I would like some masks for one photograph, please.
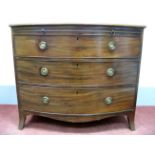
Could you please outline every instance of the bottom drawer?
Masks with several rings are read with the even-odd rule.
[[[19,87],[19,95],[21,108],[27,110],[32,110],[42,112],[56,113],[67,114],[95,114],[100,113],[115,112],[130,109],[134,107],[135,101],[135,88],[133,87],[129,87],[109,88],[75,88],[77,89],[71,88],[61,88],[45,87],[31,86],[23,85]]]

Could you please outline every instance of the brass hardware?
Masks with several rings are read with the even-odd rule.
[[[116,36],[116,34],[115,30],[112,30],[111,33],[112,36]]]
[[[46,67],[42,67],[40,70],[40,74],[43,76],[47,76],[48,74],[48,69]]]
[[[108,44],[109,51],[110,50],[112,51],[116,50],[116,42],[114,41],[110,41]]]
[[[113,37],[119,37],[120,33],[119,35],[119,31],[113,30],[112,29],[110,36]]]
[[[112,104],[112,97],[106,97],[105,99],[105,103],[108,105]]]
[[[112,68],[108,68],[106,72],[107,76],[111,76],[110,77],[114,76],[115,72],[116,71]]]
[[[48,104],[49,102],[49,97],[45,96],[43,98],[42,96],[42,101],[44,104]]]
[[[47,42],[45,41],[40,41],[39,46],[40,50],[46,50],[47,48]]]

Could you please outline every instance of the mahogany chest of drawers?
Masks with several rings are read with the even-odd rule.
[[[130,26],[108,25],[78,25],[17,25],[11,26],[12,30],[16,84],[19,110],[19,129],[23,129],[26,116],[30,114],[53,118],[54,119],[69,122],[89,122],[113,116],[122,115],[127,117],[128,123],[131,130],[134,130],[134,117],[135,113],[138,84],[141,57],[143,33],[144,27],[142,26]]]

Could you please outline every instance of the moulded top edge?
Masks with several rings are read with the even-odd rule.
[[[142,25],[131,25],[117,24],[12,24],[8,26],[13,27],[28,27],[43,26],[89,26],[87,27],[92,26],[102,26],[117,27],[124,27],[139,28],[146,28],[146,26]]]

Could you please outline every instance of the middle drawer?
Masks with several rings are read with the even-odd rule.
[[[18,60],[16,61],[17,73],[17,77],[19,81],[32,84],[49,85],[71,86],[82,86],[115,86],[117,85],[136,84],[136,80],[138,67],[138,63],[135,61],[126,61],[128,60],[120,61],[116,61],[112,60],[107,62],[64,62],[44,61],[40,61],[36,59],[34,60]]]

